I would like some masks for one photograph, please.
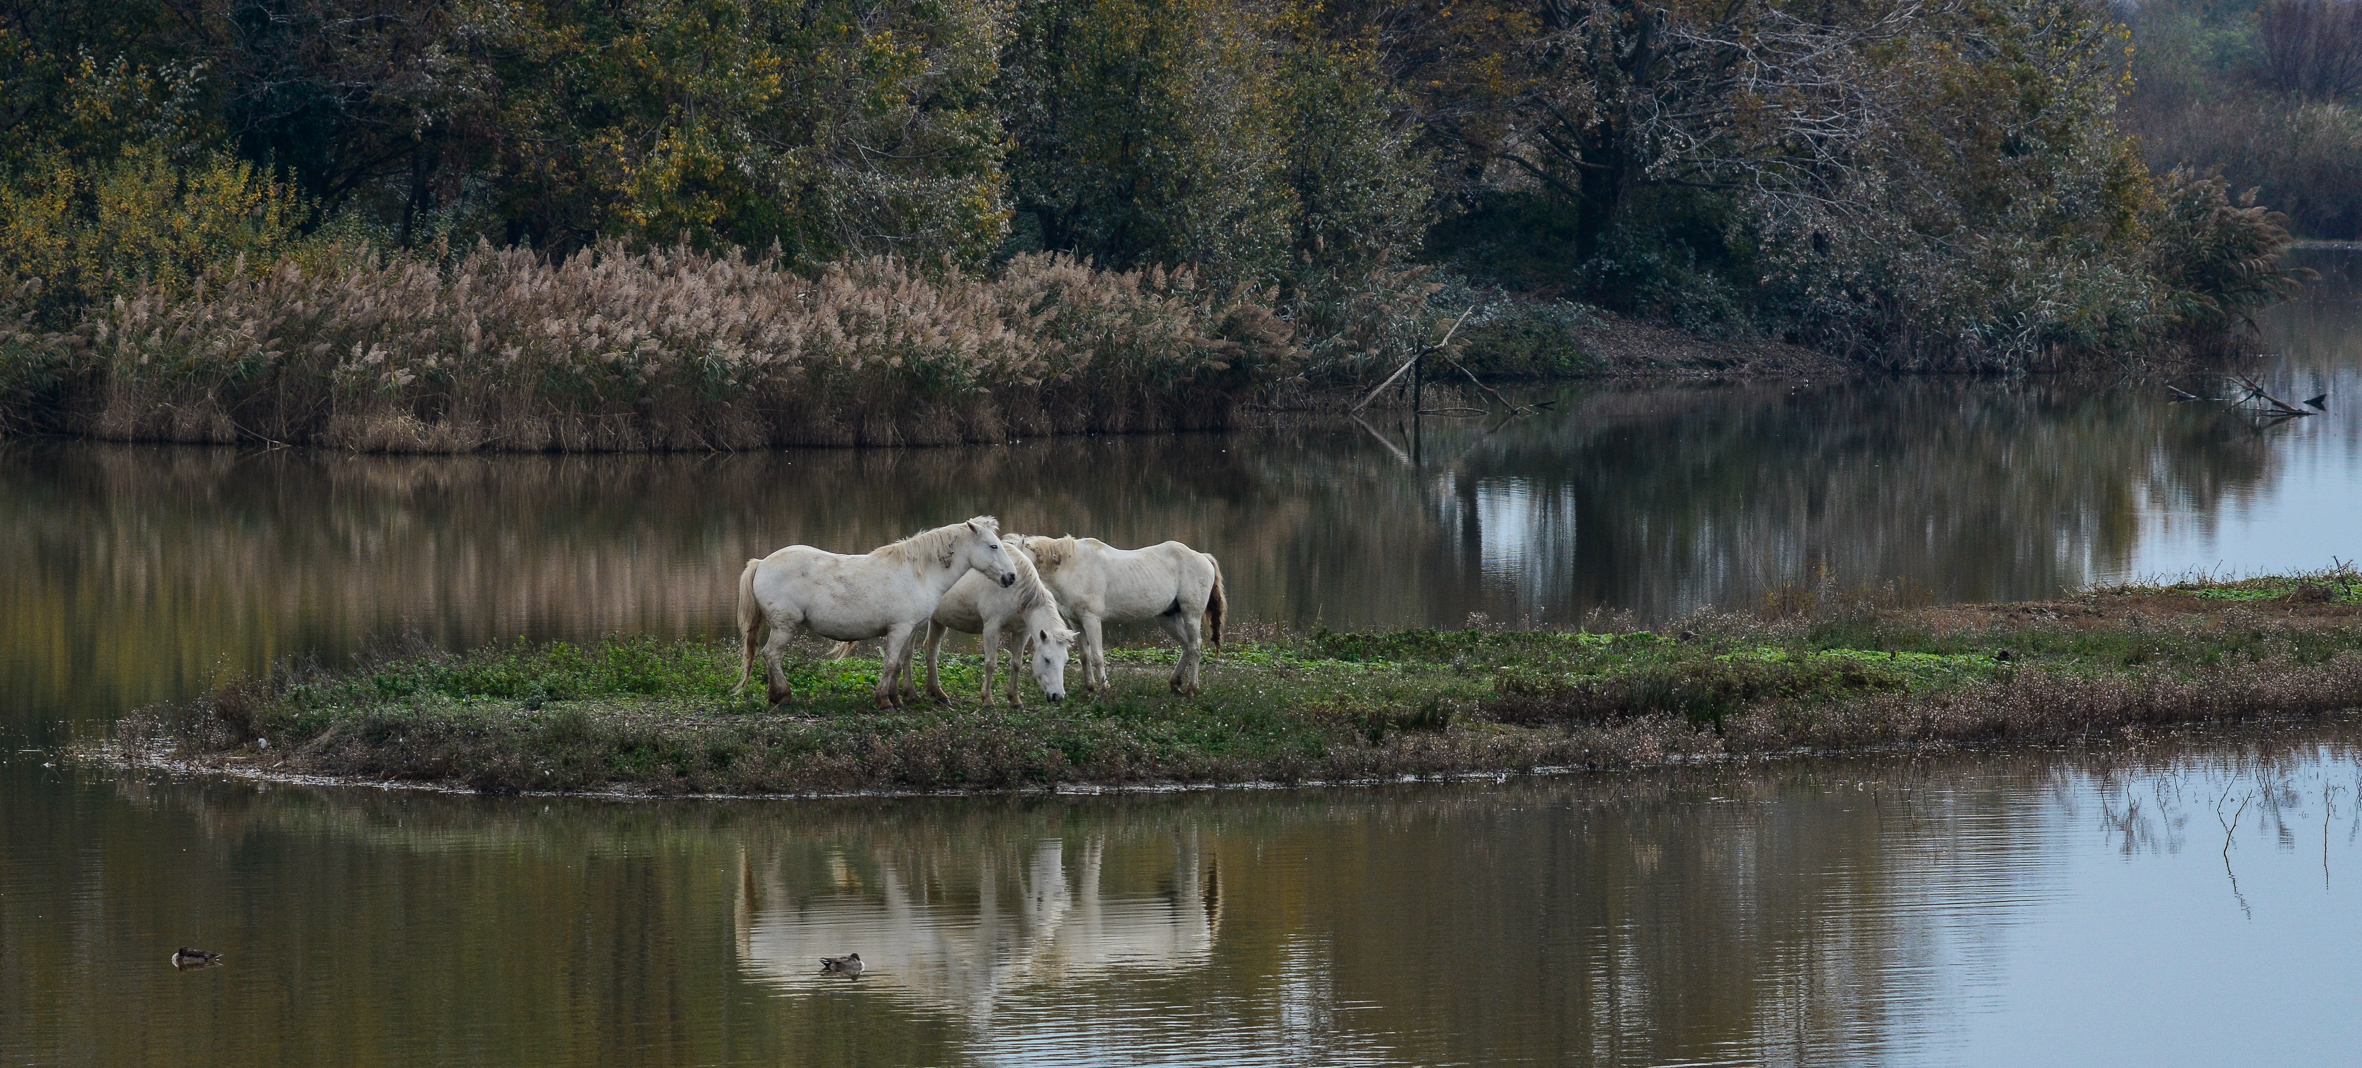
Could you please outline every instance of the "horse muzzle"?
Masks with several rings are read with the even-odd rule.
[[[1053,703],[1059,703],[1063,701],[1063,693],[1051,693],[1046,695],[1048,700]]]
[[[1011,572],[1001,576],[999,582],[1000,586],[1004,588],[1012,587],[1017,577],[1015,573]]]

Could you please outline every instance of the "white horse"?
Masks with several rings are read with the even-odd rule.
[[[742,675],[735,692],[742,692],[750,679],[757,650],[757,631],[768,626],[768,639],[761,645],[770,702],[774,707],[793,696],[778,662],[799,625],[825,638],[848,642],[884,636],[887,652],[875,694],[880,708],[900,703],[896,685],[913,631],[931,617],[946,591],[972,570],[1006,587],[1016,582],[1017,572],[993,517],[975,517],[963,523],[932,529],[859,556],[834,554],[805,545],[788,546],[763,559],[749,560],[740,577],[737,611],[743,646]]]
[[[1019,536],[1003,537],[1019,575],[1014,585],[998,586],[973,573],[962,577],[943,597],[929,622],[925,643],[927,658],[926,693],[938,702],[950,700],[938,681],[942,641],[953,631],[980,635],[984,662],[981,702],[990,706],[1000,640],[1005,632],[1010,638],[1011,665],[1007,674],[1008,699],[1022,708],[1016,658],[1030,645],[1032,673],[1050,702],[1062,701],[1065,690],[1064,672],[1076,633],[1066,627],[1053,592],[1043,584]],[[842,657],[852,652],[852,642],[839,644],[835,655]],[[900,673],[906,687],[912,684],[910,668]],[[917,645],[913,644],[911,656],[916,657]]]
[[[1182,646],[1171,684],[1173,691],[1190,696],[1199,691],[1198,671],[1201,660],[1201,632],[1210,637],[1214,651],[1219,651],[1227,597],[1217,559],[1174,540],[1136,550],[1115,549],[1096,539],[1033,537],[1024,540],[1044,581],[1081,625],[1086,688],[1104,692],[1108,685],[1102,633],[1102,623],[1155,619]]]

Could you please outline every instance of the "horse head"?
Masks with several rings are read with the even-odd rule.
[[[1026,638],[1032,648],[1031,665],[1034,676],[1048,700],[1058,702],[1063,700],[1065,689],[1064,674],[1070,650],[1079,633],[1058,623],[1055,607],[1047,611],[1048,619],[1035,618],[1029,621],[1030,632]]]
[[[1018,577],[1018,573],[1001,538],[996,517],[980,516],[966,521],[965,526],[969,535],[964,544],[964,557],[968,566],[993,578],[1004,589],[1014,584]]]

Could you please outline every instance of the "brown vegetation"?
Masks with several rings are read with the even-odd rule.
[[[2226,4],[2181,0],[2157,0],[2125,9],[2135,35],[2134,91],[2123,114],[2126,127],[2138,136],[2151,169],[2161,172],[2177,166],[2221,174],[2235,190],[2258,189],[2259,201],[2290,218],[2290,229],[2308,238],[2362,238],[2362,85],[2362,4],[2352,0],[2243,0]]]
[[[990,277],[923,273],[893,259],[852,260],[807,278],[772,262],[674,249],[636,253],[609,245],[553,263],[525,250],[479,247],[445,265],[407,256],[329,255],[289,259],[260,278],[218,274],[179,298],[151,289],[102,309],[64,335],[20,331],[12,341],[53,351],[79,389],[59,401],[61,429],[119,441],[226,442],[255,439],[379,451],[727,449],[773,445],[936,444],[1063,432],[1113,432],[1223,426],[1245,390],[1289,366],[1288,328],[1257,305],[1200,294],[1190,271],[1104,271],[1062,254],[1021,257]]]

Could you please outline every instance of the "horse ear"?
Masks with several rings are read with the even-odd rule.
[[[976,520],[971,518],[965,525],[970,532],[975,532],[980,529]]]

